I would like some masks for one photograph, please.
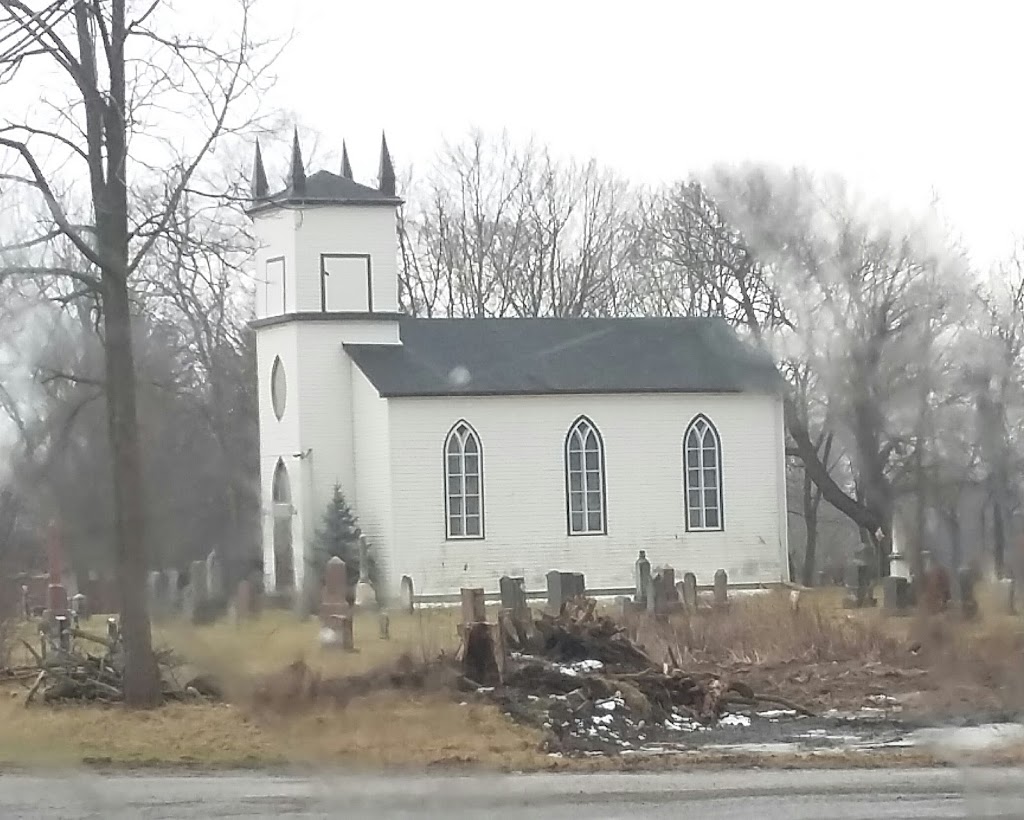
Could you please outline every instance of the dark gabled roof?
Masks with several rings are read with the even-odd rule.
[[[418,396],[679,392],[731,393],[745,391],[770,392],[781,389],[782,380],[769,356],[746,345],[723,320],[702,318],[548,319],[402,319],[400,323],[402,345],[345,345],[345,349],[383,397]]]
[[[378,190],[325,170],[321,170],[306,178],[303,190],[296,191],[293,184],[281,191],[253,201],[247,212],[251,213],[275,206],[331,204],[380,205],[399,205],[402,201],[399,197],[383,193]]]

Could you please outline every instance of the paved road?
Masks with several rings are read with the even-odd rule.
[[[100,775],[81,771],[54,778],[19,774],[0,775],[0,817],[27,820],[127,820],[243,818],[281,818],[285,820],[320,820],[324,818],[449,818],[464,820],[487,817],[598,820],[643,817],[758,818],[866,820],[885,818],[1024,818],[1024,770],[1012,770],[743,771],[636,774],[495,776],[391,776],[234,774],[219,776]]]

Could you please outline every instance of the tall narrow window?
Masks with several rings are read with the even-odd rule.
[[[479,438],[471,426],[466,421],[460,421],[450,431],[445,443],[445,469],[447,536],[451,539],[483,537],[482,449]]]
[[[714,531],[723,529],[721,450],[719,436],[710,421],[701,414],[691,421],[684,438],[684,478],[686,502],[686,526],[688,531]]]
[[[566,441],[566,466],[568,529],[570,535],[586,535],[603,534],[607,533],[605,503],[605,470],[603,444],[598,430],[588,418],[580,417],[570,429]]]

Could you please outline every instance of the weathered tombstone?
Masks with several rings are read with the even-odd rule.
[[[527,608],[525,581],[524,577],[514,577],[504,576],[499,579],[499,585],[501,601],[501,607],[511,611],[514,617],[520,616]]]
[[[333,556],[327,562],[324,573],[324,582],[320,593],[319,612],[321,619],[325,620],[331,616],[345,613],[348,609],[348,572],[346,563],[338,556]]]
[[[413,614],[415,607],[415,597],[413,581],[409,575],[404,575],[401,580],[400,585],[400,599],[402,610],[409,614]]]
[[[216,550],[212,550],[207,557],[206,562],[206,573],[207,595],[208,598],[215,601],[224,599],[225,593],[225,584],[223,567]]]
[[[890,576],[883,579],[883,611],[888,615],[897,615],[906,614],[910,608],[910,586],[907,578],[900,576]]]
[[[647,558],[645,550],[640,550],[635,566],[635,602],[642,607],[646,608],[651,585],[651,567],[650,562]]]
[[[359,576],[355,591],[355,605],[359,607],[371,607],[377,604],[376,592],[370,580],[369,573],[369,552],[368,543],[364,534],[359,536]]]
[[[390,640],[390,619],[388,613],[381,613],[379,620],[379,638],[382,640]]]
[[[67,590],[62,584],[56,583],[50,583],[47,589],[47,608],[55,615],[60,615],[65,614],[68,610],[68,601]]]
[[[585,577],[583,573],[573,572],[568,573],[563,573],[562,584],[563,595],[569,600],[586,597],[586,588]]]
[[[339,648],[346,651],[354,651],[354,641],[352,619],[349,615],[331,614],[325,620],[320,632],[319,638],[321,647],[326,648]]]
[[[1016,610],[1015,593],[1015,580],[1012,578],[1005,578],[997,580],[994,586],[994,601],[995,613],[1000,615],[1015,614]]]
[[[116,644],[119,640],[119,627],[116,617],[110,616],[107,620],[107,635],[108,641],[112,644]]]
[[[563,606],[569,601],[586,595],[585,578],[582,573],[563,572],[556,570],[551,570],[546,575],[548,608],[552,613],[557,614],[561,612]]]
[[[684,606],[688,612],[696,612],[697,608],[697,581],[694,572],[686,572],[683,577],[683,586],[682,597]]]
[[[976,617],[978,613],[978,605],[976,597],[976,589],[977,577],[975,572],[970,567],[962,567],[957,573],[958,587],[958,596],[961,615],[968,620]]]
[[[29,620],[31,616],[31,607],[29,593],[29,587],[26,585],[21,585],[20,592],[20,607],[22,616],[25,620]]]
[[[164,571],[164,576],[165,604],[168,615],[175,615],[180,611],[181,607],[180,572],[176,569],[169,569]]]
[[[728,577],[725,569],[720,569],[715,572],[714,579],[714,603],[716,607],[724,607],[728,605]]]
[[[667,566],[659,567],[658,573],[661,577],[665,596],[665,602],[670,605],[679,602],[678,594],[676,589],[675,572],[674,568]]]
[[[462,588],[460,593],[461,607],[461,624],[481,623],[486,622],[485,594],[483,588]]]
[[[90,614],[87,596],[82,593],[78,593],[72,597],[71,605],[73,613],[81,620],[89,620]]]

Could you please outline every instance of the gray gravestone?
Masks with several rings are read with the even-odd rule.
[[[650,562],[647,558],[645,550],[640,550],[638,558],[635,564],[635,602],[642,607],[647,607],[651,584],[651,567]]]
[[[556,614],[560,612],[565,603],[577,598],[586,597],[585,578],[582,573],[565,572],[553,570],[546,574],[548,605],[550,611]]]
[[[208,598],[212,600],[221,600],[226,595],[223,566],[216,551],[212,550],[209,554],[206,560],[206,572],[207,594]]]
[[[88,620],[90,616],[88,605],[88,600],[85,594],[79,593],[72,597],[71,605],[73,613],[81,620]]]
[[[504,576],[499,579],[499,586],[502,608],[510,610],[517,615],[523,613],[527,608],[525,581],[523,577],[516,577]]]
[[[402,610],[409,614],[413,614],[415,607],[415,600],[414,585],[410,576],[404,575],[401,580],[400,585],[400,601]]]
[[[720,607],[727,606],[728,602],[728,577],[725,569],[718,569],[714,576],[714,605]]]
[[[883,609],[886,614],[893,615],[906,614],[910,609],[910,585],[908,579],[903,577],[890,576],[883,579]]]
[[[177,569],[169,569],[164,571],[165,581],[166,605],[168,614],[173,615],[179,613],[181,606],[180,573]]]
[[[697,583],[695,574],[691,572],[686,572],[683,577],[682,586],[682,597],[684,606],[688,612],[695,612],[697,608]]]

